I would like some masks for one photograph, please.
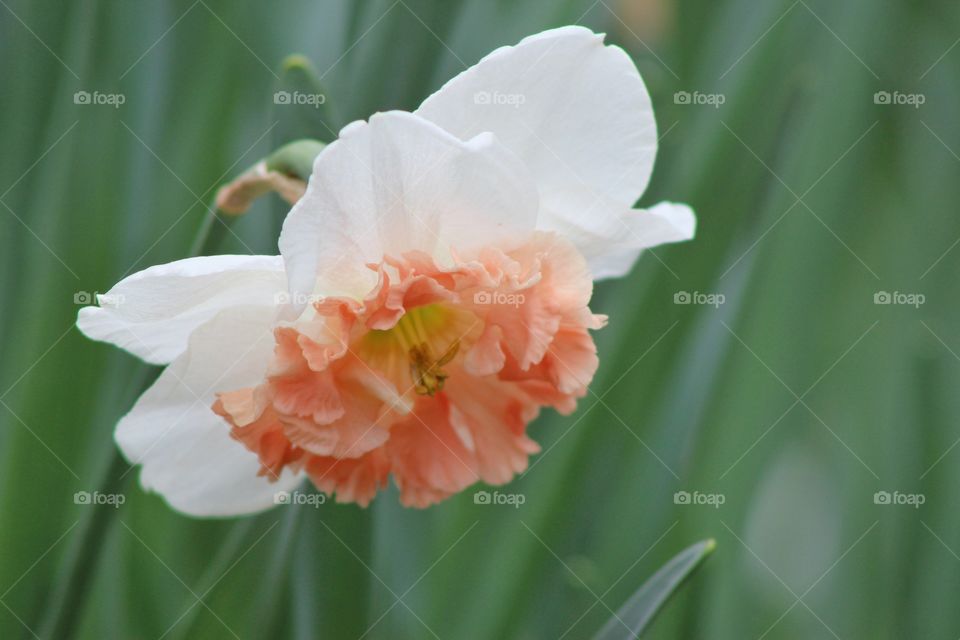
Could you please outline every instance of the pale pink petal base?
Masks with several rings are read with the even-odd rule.
[[[590,331],[602,327],[606,319],[588,310],[593,285],[586,261],[570,243],[553,233],[535,232],[521,247],[507,250],[489,246],[444,266],[422,252],[387,257],[371,266],[379,281],[363,301],[336,297],[317,303],[307,317],[275,330],[275,359],[260,386],[220,393],[213,409],[230,423],[232,435],[260,457],[263,475],[276,476],[285,468],[306,473],[318,488],[344,502],[367,505],[392,475],[405,506],[427,507],[479,481],[497,485],[506,483],[527,467],[528,457],[540,449],[526,434],[526,427],[545,405],[568,414],[584,394],[599,364]]]

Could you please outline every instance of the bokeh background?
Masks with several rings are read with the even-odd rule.
[[[306,2],[0,0],[0,638],[589,638],[651,573],[688,544],[714,536],[719,548],[655,622],[650,638],[956,638],[960,633],[960,511],[956,508],[960,463],[960,302],[958,298],[960,161],[960,7],[949,1],[803,0],[398,0]],[[472,490],[427,511],[401,509],[392,489],[366,511],[348,505],[289,506],[243,520],[203,521],[181,517],[126,475],[121,508],[75,504],[75,492],[96,490],[111,471],[113,425],[136,397],[145,369],[126,353],[85,340],[73,326],[79,304],[132,271],[185,256],[218,185],[287,140],[306,135],[328,137],[313,113],[274,103],[272,94],[292,81],[282,62],[291,53],[304,53],[322,78],[332,130],[377,110],[409,108],[492,49],[544,29],[574,22],[602,31],[632,54],[653,96],[662,141],[653,183],[642,205],[668,198],[693,204],[701,221],[696,241],[649,252],[629,277],[597,287],[594,309],[613,318],[597,337],[603,366],[575,416],[544,415],[531,429],[544,448],[528,473],[500,491],[525,496],[521,507],[474,504]],[[273,253],[283,206],[265,199],[233,228],[221,251]],[[123,105],[76,104],[77,91],[123,95]]]

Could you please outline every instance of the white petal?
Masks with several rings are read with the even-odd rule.
[[[636,203],[648,184],[657,148],[657,133],[649,95],[633,62],[621,48],[603,45],[603,37],[581,27],[564,27],[526,38],[516,46],[499,48],[447,83],[424,102],[416,112],[464,140],[486,130],[495,134],[500,142],[521,157],[530,168],[540,188],[541,213],[538,228],[555,228],[565,225],[594,227],[598,218],[617,217]]]
[[[292,291],[298,299],[315,292],[319,276],[324,294],[363,296],[375,284],[375,275],[364,264],[379,261],[386,255],[420,249],[442,258],[453,247],[463,250],[516,237],[519,231],[533,230],[537,213],[537,189],[523,163],[487,133],[463,141],[411,113],[390,112],[372,115],[369,122],[355,122],[341,130],[339,139],[325,148],[316,160],[306,194],[293,208],[284,223],[280,243]]]
[[[123,279],[99,299],[100,306],[84,307],[79,313],[78,328],[90,338],[114,344],[153,364],[167,364],[183,352],[191,332],[224,308],[244,304],[272,304],[287,290],[282,260],[279,256],[244,256],[222,255],[187,259],[148,268]]]
[[[272,330],[277,308],[244,306],[225,310],[200,327],[191,335],[188,349],[169,366],[117,426],[115,439],[130,463],[143,465],[140,480],[144,489],[158,492],[177,510],[193,516],[229,516],[255,512],[272,507],[276,492],[293,489],[302,479],[286,471],[275,484],[257,475],[260,465],[256,455],[230,437],[228,424],[211,410],[217,392],[249,387],[261,381],[274,347]]]
[[[592,273],[595,279],[619,277],[629,272],[642,250],[663,244],[690,240],[695,236],[696,218],[691,208],[684,204],[662,202],[647,210],[631,210],[617,220],[609,220],[605,226],[590,229],[568,228],[566,234],[580,238],[579,246],[586,256]]]

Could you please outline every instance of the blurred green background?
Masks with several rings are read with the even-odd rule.
[[[54,617],[70,620],[58,638],[589,638],[649,575],[683,547],[712,535],[719,549],[655,623],[650,638],[956,638],[960,633],[960,511],[955,507],[959,471],[960,303],[956,291],[960,154],[960,5],[946,1],[880,2],[870,0],[537,0],[306,2],[1,0],[0,5],[0,287],[0,638],[51,637]],[[473,504],[472,490],[427,511],[402,509],[392,488],[368,510],[336,505],[284,507],[243,520],[201,521],[181,517],[127,476],[125,503],[111,519],[94,516],[110,506],[75,505],[75,492],[96,490],[114,454],[112,427],[135,399],[144,369],[127,353],[84,339],[72,325],[85,294],[105,290],[127,273],[186,255],[216,187],[292,137],[325,136],[314,115],[273,103],[273,93],[292,79],[281,68],[287,54],[304,53],[322,76],[337,127],[378,110],[416,107],[432,90],[489,51],[541,30],[575,22],[603,32],[633,55],[653,96],[662,142],[653,184],[642,205],[668,198],[693,204],[701,220],[696,241],[649,252],[628,278],[599,285],[593,307],[612,319],[597,336],[603,367],[574,417],[544,416],[530,428],[544,449],[528,473],[500,491],[525,495],[521,508]],[[274,253],[282,205],[264,200],[236,225],[221,251]],[[74,103],[77,91],[124,95],[121,106]],[[70,566],[81,568],[80,597],[63,593]]]

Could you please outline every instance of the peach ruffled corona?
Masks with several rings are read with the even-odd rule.
[[[588,309],[593,283],[585,261],[570,243],[555,234],[540,232],[520,247],[507,252],[490,246],[445,268],[428,255],[416,252],[369,266],[377,272],[378,284],[364,299],[334,298],[316,302],[298,322],[275,329],[276,351],[268,373],[261,385],[219,394],[214,410],[232,424],[232,435],[260,457],[262,475],[278,478],[285,466],[305,471],[314,484],[340,501],[367,504],[392,474],[406,506],[426,507],[478,481],[501,485],[526,468],[528,456],[540,449],[526,434],[526,426],[546,405],[565,413],[573,411],[599,364],[589,330],[601,328],[605,320]]]

